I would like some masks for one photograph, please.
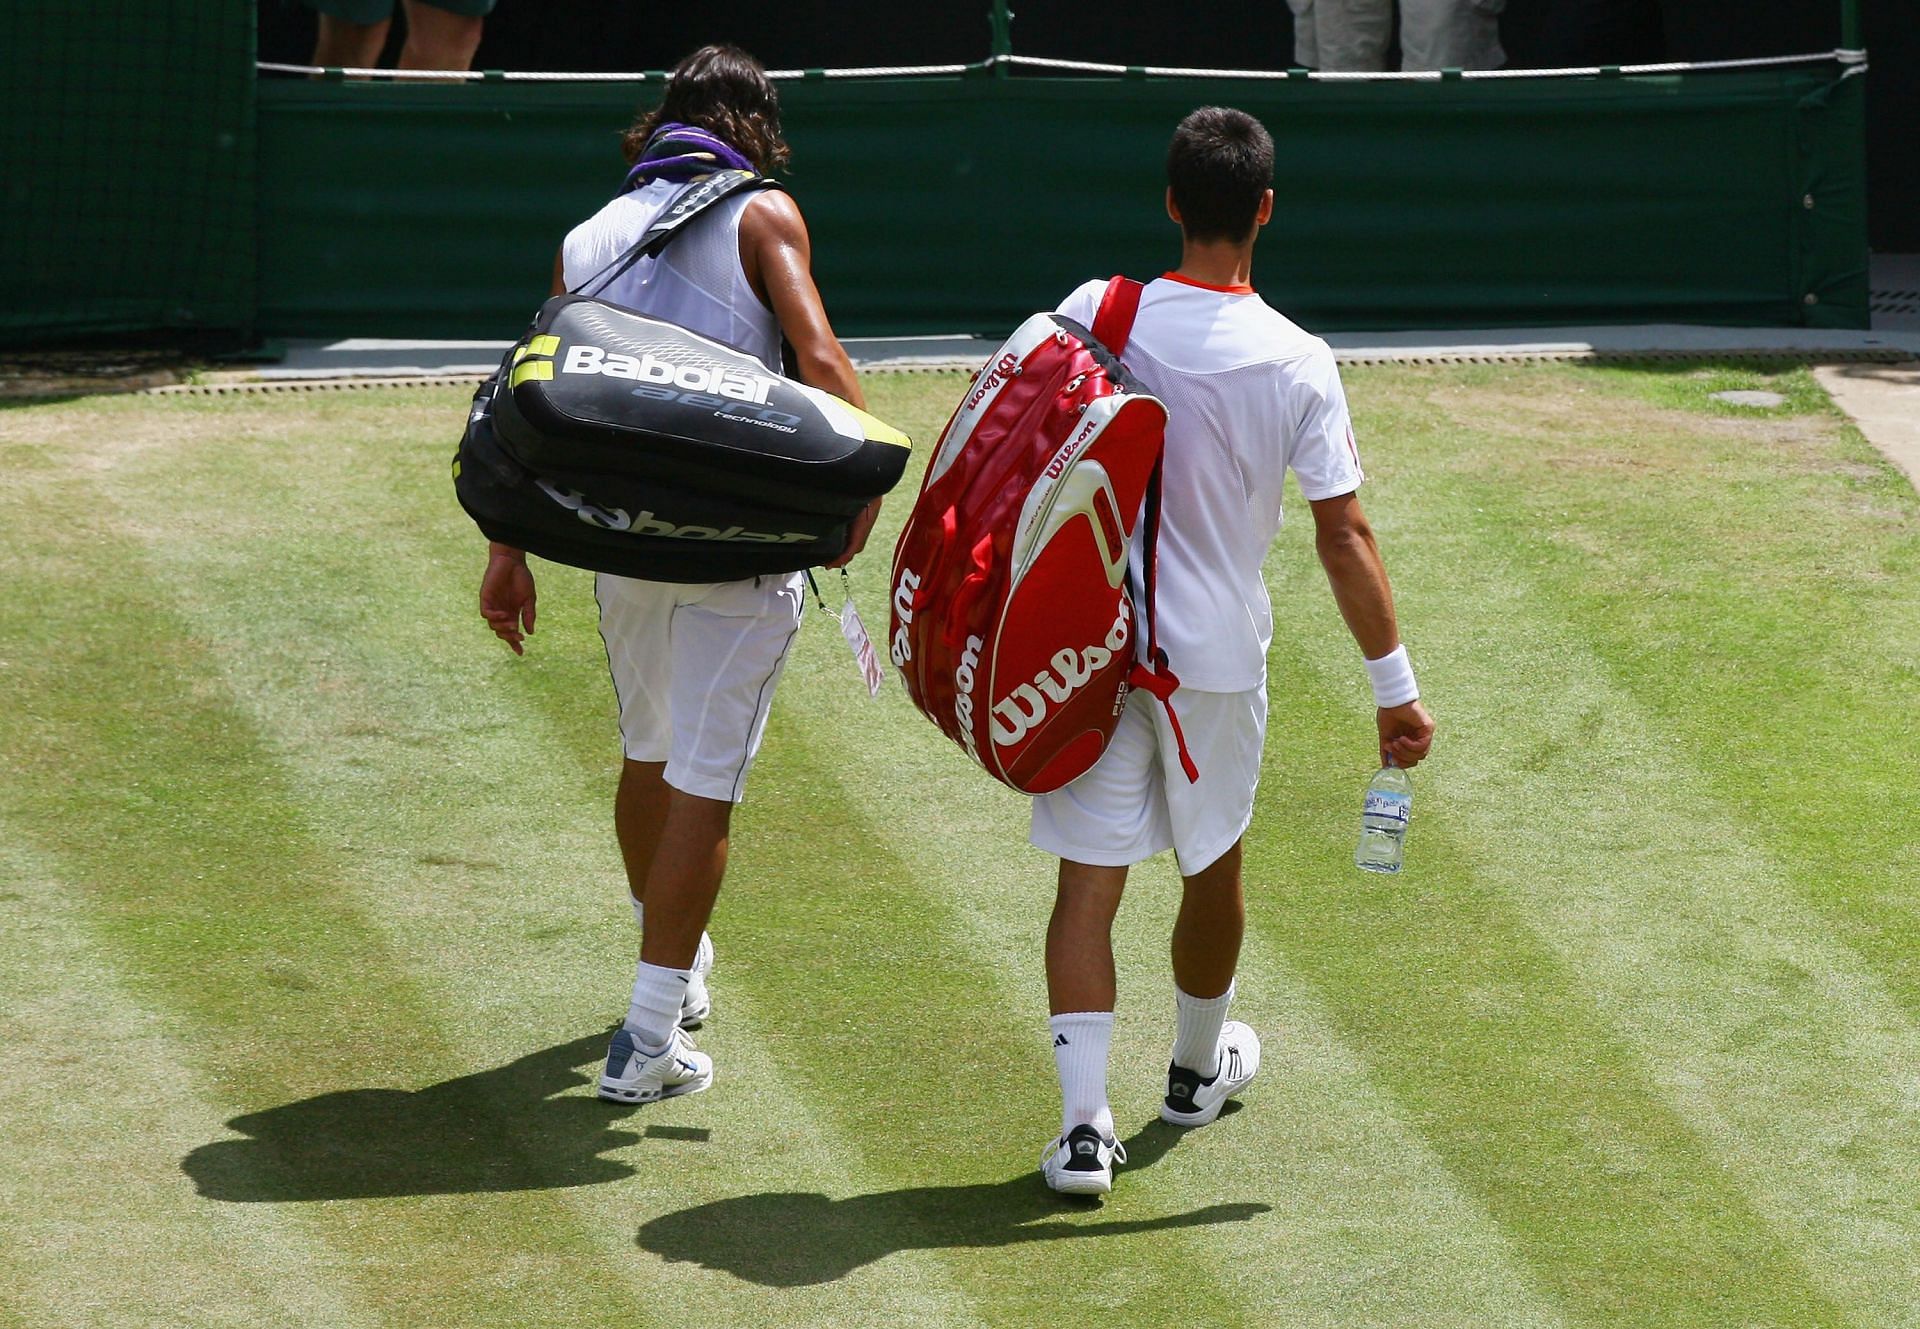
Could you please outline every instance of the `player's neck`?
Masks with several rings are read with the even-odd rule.
[[[1202,285],[1236,291],[1251,289],[1252,243],[1183,242],[1181,262],[1175,275]]]

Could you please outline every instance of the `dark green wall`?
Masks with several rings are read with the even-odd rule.
[[[1281,211],[1263,243],[1257,277],[1268,297],[1314,326],[1332,328],[1664,320],[1866,325],[1862,81],[1822,68],[1657,78],[1380,84],[1001,78],[787,84],[783,90],[796,157],[791,182],[814,227],[819,278],[838,326],[847,333],[1001,331],[1091,273],[1159,271],[1174,258],[1174,235],[1159,212],[1160,158],[1170,125],[1201,101],[1239,103],[1266,120],[1280,145]],[[63,335],[189,328],[227,334],[508,337],[544,291],[553,250],[567,227],[597,205],[620,177],[616,135],[647,88],[601,84],[392,85],[255,79],[250,0],[15,0],[0,56],[0,341],[21,345]]]
[[[956,78],[935,81],[803,82],[782,89],[795,163],[790,182],[813,227],[817,273],[836,324],[846,334],[1004,330],[1090,274],[1159,272],[1176,258],[1175,234],[1160,210],[1162,151],[1173,123],[1203,101],[1235,103],[1262,117],[1277,138],[1279,208],[1261,246],[1255,280],[1272,301],[1314,326],[1329,329],[1645,321],[1866,326],[1861,82],[1822,68],[1629,79],[1462,81],[1423,84]],[[622,175],[615,139],[639,92],[623,85],[502,84],[434,86],[277,82],[261,86],[261,325],[268,333],[504,337],[515,333],[545,290],[554,250],[568,226],[598,205]]]
[[[28,342],[54,334],[209,328],[246,332],[254,311],[254,9],[249,0],[9,0],[0,60],[0,341]]]

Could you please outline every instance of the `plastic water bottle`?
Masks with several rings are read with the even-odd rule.
[[[1356,866],[1365,872],[1396,873],[1401,869],[1403,842],[1411,815],[1412,791],[1409,774],[1390,760],[1368,783],[1365,793],[1361,834],[1355,857]]]

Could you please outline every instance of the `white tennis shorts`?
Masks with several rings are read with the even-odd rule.
[[[1030,839],[1036,847],[1062,858],[1098,866],[1128,866],[1172,847],[1183,875],[1193,876],[1213,863],[1242,837],[1250,822],[1260,769],[1267,709],[1265,686],[1243,692],[1221,693],[1177,689],[1170,698],[1200,777],[1197,783],[1187,781],[1164,709],[1143,688],[1132,691],[1111,742],[1098,762],[1080,777],[1059,790],[1034,797]]]
[[[702,797],[738,804],[765,729],[772,698],[800,622],[803,602],[801,573],[792,573],[714,584],[679,585],[599,574],[595,580],[602,635],[617,696],[624,755],[634,761],[666,763],[664,779],[671,787]]]

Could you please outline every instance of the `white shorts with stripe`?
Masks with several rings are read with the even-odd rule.
[[[1170,697],[1200,779],[1190,784],[1182,768],[1170,724],[1162,707],[1142,688],[1132,692],[1108,748],[1090,770],[1061,789],[1033,798],[1030,840],[1037,848],[1066,859],[1098,866],[1128,866],[1172,847],[1183,875],[1191,876],[1211,865],[1244,834],[1250,822],[1259,777],[1267,709],[1265,685],[1244,692],[1223,693],[1178,689]]]
[[[595,578],[601,631],[618,700],[624,756],[633,761],[666,763],[665,780],[671,787],[702,797],[738,804],[765,729],[772,698],[801,619],[803,577],[795,572],[715,584],[670,584],[600,574]]]

